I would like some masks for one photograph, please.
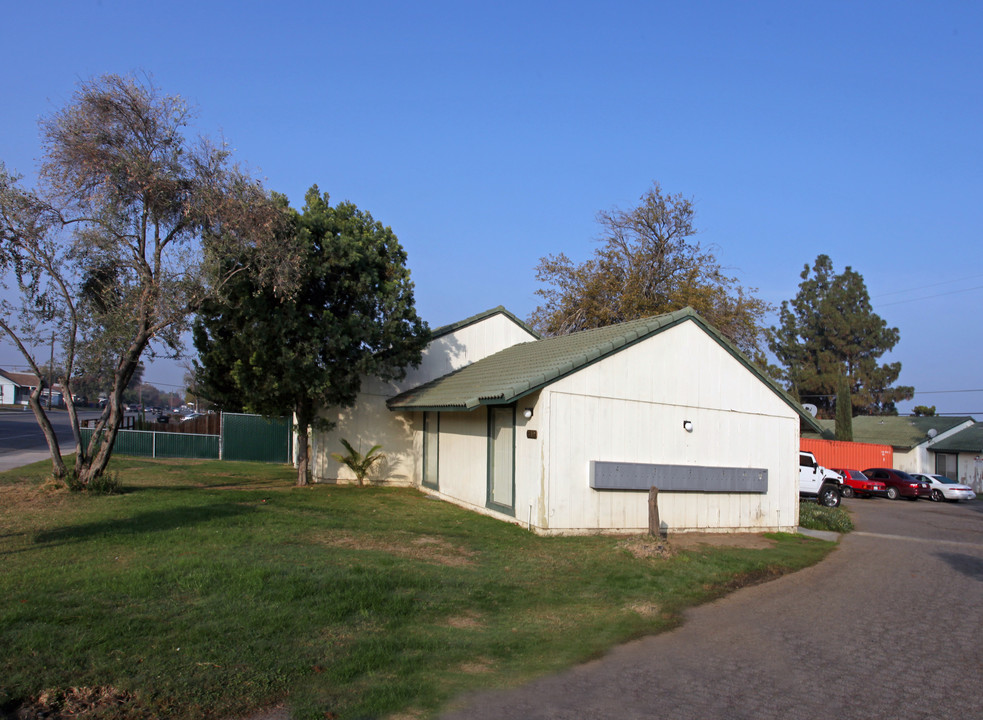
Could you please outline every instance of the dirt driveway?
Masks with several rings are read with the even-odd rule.
[[[565,719],[606,718],[728,719],[803,718],[980,718],[979,688],[983,683],[983,618],[979,609],[983,595],[983,502],[963,504],[854,499],[844,503],[853,512],[858,531],[842,539],[839,549],[820,565],[760,586],[747,588],[711,604],[692,610],[679,630],[623,646],[599,660],[511,691],[485,692],[462,698],[443,720],[520,718]]]

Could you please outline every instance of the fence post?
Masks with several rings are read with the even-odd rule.
[[[658,496],[658,487],[652,486],[649,491],[648,504],[649,535],[653,537],[660,537],[661,531],[658,506],[657,502]]]
[[[225,414],[224,411],[220,411],[219,424],[219,460],[224,460],[224,418]]]

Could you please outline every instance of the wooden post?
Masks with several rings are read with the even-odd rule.
[[[658,487],[652,486],[649,491],[648,503],[649,535],[653,537],[661,537],[661,531],[658,507],[657,501],[658,497]]]

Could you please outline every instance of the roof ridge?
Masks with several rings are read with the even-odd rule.
[[[542,339],[542,335],[502,305],[500,305],[476,314],[464,319],[437,328],[431,331],[431,338],[434,339],[438,338],[491,317],[497,314],[501,314],[511,320],[538,339]]]
[[[742,353],[737,346],[704,319],[690,306],[678,310],[625,322],[513,345],[456,371],[399,394],[386,402],[390,409],[431,409],[436,410],[471,409],[478,404],[499,404],[513,402],[545,386],[624,349],[688,320],[692,320],[723,348],[793,409],[810,425],[821,432],[821,427],[787,392]]]

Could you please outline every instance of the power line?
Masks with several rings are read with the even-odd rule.
[[[968,389],[964,390],[947,390],[925,391],[917,391],[913,394],[937,394],[958,393],[962,393],[983,392],[983,389]]]
[[[915,298],[909,298],[887,303],[877,303],[878,309],[899,304],[914,302],[935,298],[983,289],[983,286],[975,286],[975,287],[941,293]]]
[[[919,289],[929,289],[935,287],[946,286],[950,286],[954,284],[983,277],[983,275],[976,274],[971,276],[925,285],[919,285]],[[872,299],[877,298],[890,296],[904,293],[908,293],[912,290],[909,288],[904,288],[904,289],[883,293],[873,296]]]

